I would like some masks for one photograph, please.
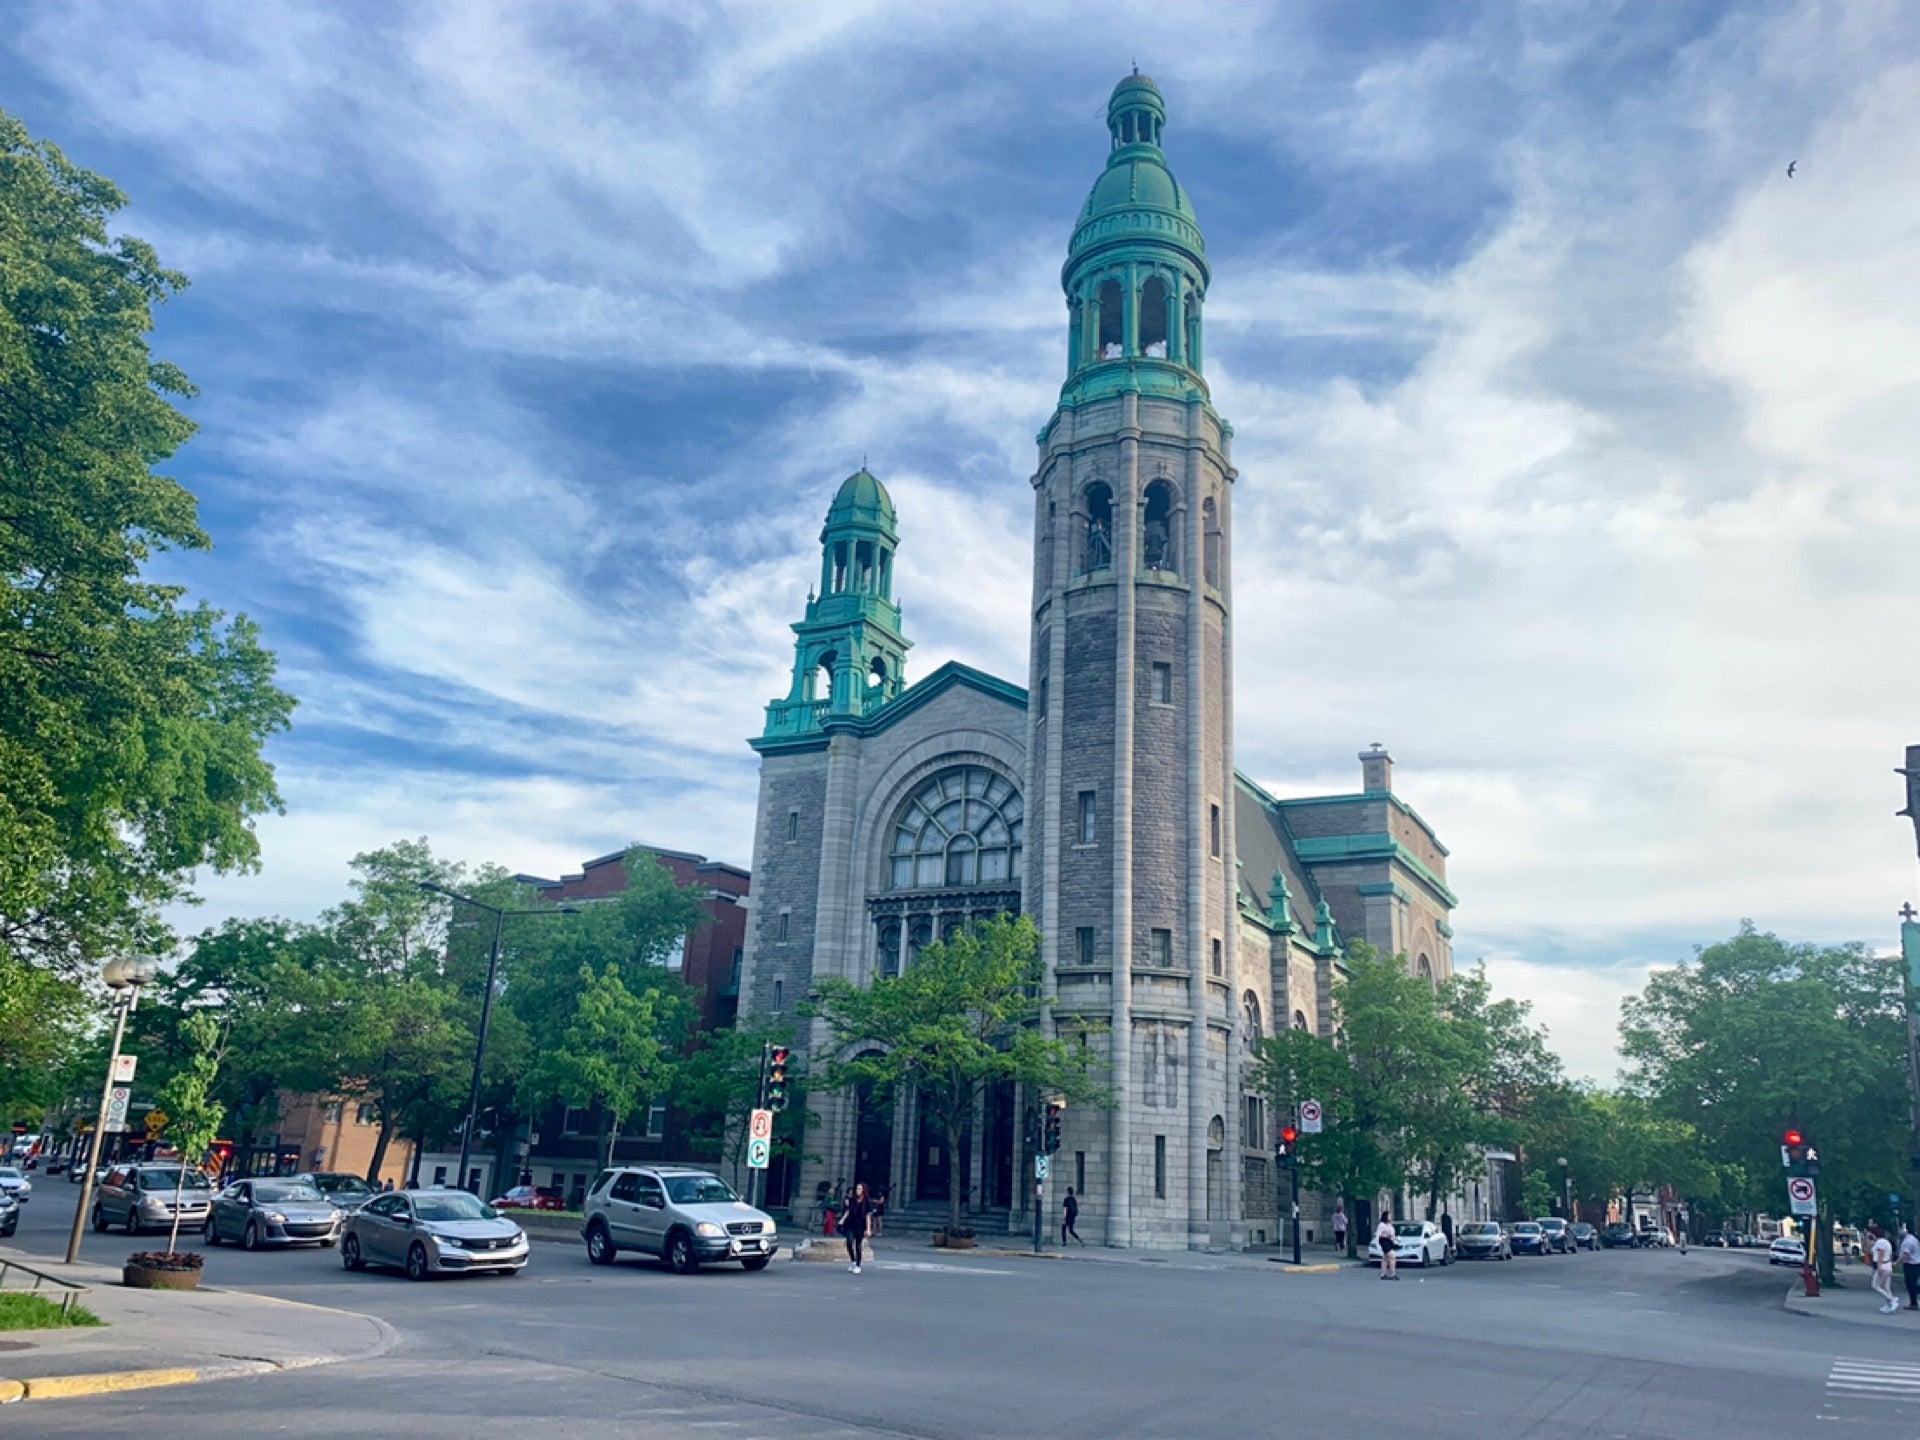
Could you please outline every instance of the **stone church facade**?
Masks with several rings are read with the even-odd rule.
[[[1204,372],[1204,304],[1211,273],[1193,207],[1160,148],[1166,108],[1152,80],[1135,73],[1117,85],[1109,105],[1110,157],[1076,223],[1062,277],[1068,309],[1067,381],[1040,439],[1034,489],[1030,668],[1023,687],[955,662],[906,685],[907,641],[895,592],[898,518],[884,486],[864,469],[844,481],[826,514],[819,585],[798,624],[790,691],[767,706],[754,851],[754,900],[742,972],[742,1014],[791,1014],[820,975],[871,983],[911,965],[920,947],[979,917],[1024,912],[1042,934],[1047,1025],[1063,1036],[1084,1029],[1115,1096],[1111,1110],[1068,1111],[1050,1199],[1070,1183],[1082,1199],[1081,1229],[1113,1245],[1155,1248],[1231,1246],[1279,1239],[1273,1117],[1251,1089],[1250,1051],[1278,1025],[1331,1031],[1331,989],[1348,936],[1397,952],[1436,981],[1452,973],[1446,852],[1430,827],[1392,791],[1392,757],[1376,745],[1360,755],[1361,788],[1335,796],[1278,799],[1233,768],[1232,429],[1212,408]],[[1031,1226],[1031,1162],[1020,1117],[1040,1099],[1006,1089],[985,1098],[957,1154],[920,1124],[913,1096],[815,1095],[792,1201],[802,1208],[821,1183],[859,1179],[889,1188],[895,1207],[946,1202],[956,1186],[983,1225]],[[801,1051],[825,1042],[817,1023]]]

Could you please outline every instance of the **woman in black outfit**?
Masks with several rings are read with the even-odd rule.
[[[861,1274],[862,1243],[867,1233],[871,1208],[866,1185],[862,1182],[855,1185],[842,1218],[842,1229],[845,1236],[850,1258],[850,1273]]]

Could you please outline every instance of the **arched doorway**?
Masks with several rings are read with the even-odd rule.
[[[862,1082],[856,1089],[855,1157],[853,1179],[866,1184],[870,1194],[890,1186],[893,1126],[893,1101],[890,1089],[875,1086],[872,1082]]]

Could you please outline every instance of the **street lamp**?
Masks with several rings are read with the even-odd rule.
[[[436,893],[494,915],[495,921],[491,943],[489,964],[470,1083],[469,1101],[461,1135],[461,1142],[456,1184],[465,1188],[473,1134],[477,1119],[477,1109],[500,954],[500,942],[503,923],[508,916],[549,916],[566,913],[577,913],[578,906],[564,906],[529,909],[509,909],[488,904],[434,883],[421,881],[418,887],[423,891]]]
[[[82,1187],[72,1224],[65,1260],[70,1264],[77,1261],[104,1136],[127,1019],[135,1008],[141,988],[151,982],[158,972],[158,965],[152,958],[122,958],[113,959],[102,968],[102,979],[113,993],[114,1033],[109,1063],[82,1180]]]
[[[1576,1218],[1574,1214],[1570,1172],[1568,1157],[1560,1156],[1556,1161],[1563,1175],[1564,1215],[1569,1225],[1573,1224]]]

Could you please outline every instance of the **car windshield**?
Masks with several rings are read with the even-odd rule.
[[[367,1182],[355,1176],[335,1175],[324,1175],[315,1177],[314,1185],[325,1195],[346,1194],[369,1194],[373,1192]]]
[[[666,1182],[670,1198],[677,1204],[707,1204],[733,1202],[738,1197],[724,1182],[713,1175],[670,1177]]]
[[[1560,1228],[1564,1226],[1565,1222],[1559,1219],[1545,1219],[1538,1222],[1542,1227],[1548,1229]]]
[[[1498,1225],[1487,1222],[1478,1222],[1468,1224],[1462,1228],[1462,1233],[1470,1235],[1490,1235],[1498,1233]]]
[[[176,1187],[187,1190],[206,1190],[211,1188],[209,1181],[202,1173],[192,1170],[185,1171],[184,1183],[181,1179],[181,1170],[177,1169],[147,1170],[140,1173],[139,1184],[142,1188],[160,1190],[172,1190]]]
[[[1395,1235],[1401,1238],[1419,1238],[1423,1233],[1423,1226],[1417,1222],[1403,1222],[1395,1225]]]
[[[17,1179],[22,1178],[21,1172],[15,1167],[7,1166],[9,1167],[0,1167],[0,1179]]]
[[[1541,1227],[1535,1222],[1521,1222],[1514,1226],[1514,1233],[1533,1234],[1540,1233]]]
[[[445,1221],[484,1220],[497,1218],[497,1212],[489,1205],[470,1194],[462,1192],[417,1194],[413,1196],[414,1211],[421,1220],[430,1222]]]
[[[299,1181],[258,1181],[254,1187],[254,1198],[263,1202],[317,1202],[323,1199],[322,1194],[313,1185]]]

